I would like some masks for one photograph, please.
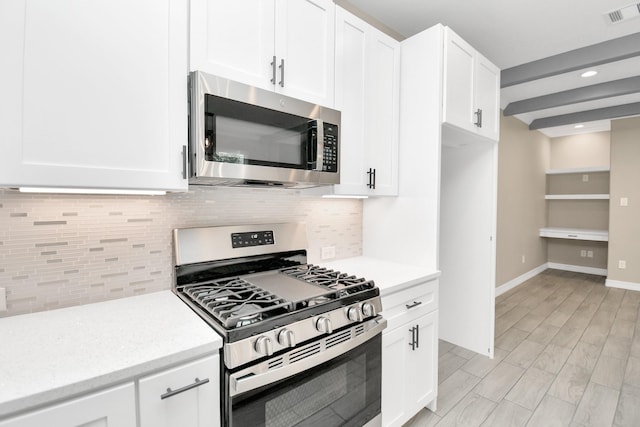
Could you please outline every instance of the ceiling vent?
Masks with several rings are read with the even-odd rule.
[[[619,9],[614,10],[607,13],[605,15],[610,23],[615,24],[640,16],[640,3],[635,3],[626,6]]]

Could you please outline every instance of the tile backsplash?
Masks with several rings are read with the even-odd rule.
[[[217,187],[207,188],[192,188],[189,192],[154,196],[35,195],[0,189],[0,287],[6,288],[8,311],[0,312],[0,317],[70,306],[169,289],[173,281],[172,232],[173,228],[277,222],[306,222],[309,242],[308,261],[320,262],[321,247],[335,246],[337,259],[362,254],[362,201],[349,199],[324,199],[301,197],[299,190],[232,188]]]

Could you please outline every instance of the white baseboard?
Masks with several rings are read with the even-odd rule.
[[[546,264],[548,268],[561,270],[596,275],[607,276],[608,271],[606,269],[590,267],[574,265],[555,263],[550,262]]]
[[[505,283],[496,288],[495,293],[496,297],[518,286],[533,277],[542,272],[548,268],[547,262]]]
[[[605,284],[608,287],[619,288],[629,290],[640,291],[640,283],[629,282],[606,279]]]

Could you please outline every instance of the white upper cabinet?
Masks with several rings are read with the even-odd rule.
[[[500,115],[499,106],[500,70],[485,58],[449,28],[445,29],[444,63],[443,122],[496,141],[499,139],[499,119]]]
[[[400,45],[397,41],[341,8],[336,7],[336,109],[341,110],[340,161],[341,184],[334,187],[334,194],[380,196],[398,195],[398,160]]]
[[[258,2],[246,0],[231,1],[225,0],[191,0],[190,70],[198,70],[314,103],[332,107],[334,91],[334,4],[331,0],[262,0]]]
[[[0,186],[20,187],[25,186],[103,188],[153,190],[187,190],[185,152],[187,141],[187,35],[188,11],[187,0],[96,0],[89,2],[70,0],[17,0],[0,3],[0,50],[3,54],[0,75]]]

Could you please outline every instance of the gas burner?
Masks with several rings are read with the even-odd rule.
[[[256,304],[244,304],[235,311],[235,315],[238,319],[237,322],[236,327],[240,327],[256,323],[260,321],[263,317],[260,311],[261,307]]]

